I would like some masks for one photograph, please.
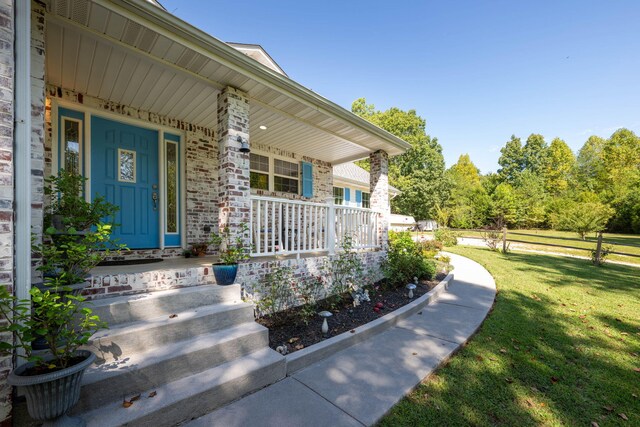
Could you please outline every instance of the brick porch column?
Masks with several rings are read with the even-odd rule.
[[[217,136],[219,151],[218,179],[219,189],[219,195],[218,199],[219,213],[218,224],[220,229],[228,225],[233,236],[237,235],[242,223],[250,226],[250,171],[249,154],[240,152],[240,144],[238,137],[249,141],[249,100],[245,93],[234,88],[227,87],[217,96]],[[243,236],[245,246],[249,247],[251,243],[250,233],[246,232]]]
[[[387,249],[388,245],[389,215],[390,217],[389,195],[388,172],[388,155],[385,151],[379,150],[370,154],[370,203],[371,209],[380,213],[378,228],[378,234],[383,251]]]

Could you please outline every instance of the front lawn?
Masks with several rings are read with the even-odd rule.
[[[450,251],[472,258],[486,267],[495,278],[499,292],[494,308],[476,336],[444,366],[400,402],[381,422],[381,426],[466,425],[503,425],[507,426],[554,425],[598,426],[613,425],[640,425],[640,268],[608,264],[599,268],[584,260],[527,253],[512,253],[506,256],[482,248],[456,247]]]

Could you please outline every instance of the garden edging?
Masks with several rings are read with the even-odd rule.
[[[394,326],[400,321],[418,312],[425,306],[436,301],[440,294],[446,291],[455,274],[451,272],[431,290],[414,301],[364,325],[354,328],[353,332],[349,331],[285,356],[286,374],[288,376],[308,366],[365,340]]]

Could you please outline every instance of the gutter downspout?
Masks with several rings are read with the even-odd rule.
[[[31,70],[31,1],[15,1],[15,66],[14,97],[15,101],[14,166],[14,239],[15,247],[14,254],[15,258],[14,291],[18,299],[30,299],[31,277],[31,86],[30,82]],[[22,358],[18,358],[17,367],[26,361]]]

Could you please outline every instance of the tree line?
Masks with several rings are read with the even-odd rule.
[[[363,97],[351,104],[353,112],[410,143],[413,147],[405,153],[390,160],[389,176],[391,184],[401,190],[401,194],[391,200],[392,212],[413,216],[416,220],[437,219],[440,224],[456,228],[480,228],[497,225],[512,228],[548,228],[577,231],[583,235],[587,232],[605,230],[612,232],[640,233],[640,138],[628,129],[618,129],[607,139],[596,136],[590,136],[576,155],[561,138],[554,138],[549,142],[541,134],[531,134],[525,141],[514,135],[501,148],[498,163],[500,167],[496,173],[481,174],[468,154],[461,155],[457,163],[446,169],[441,146],[437,139],[426,134],[426,121],[413,110],[406,111],[393,107],[385,111],[379,111]],[[366,161],[359,164],[368,168]]]

